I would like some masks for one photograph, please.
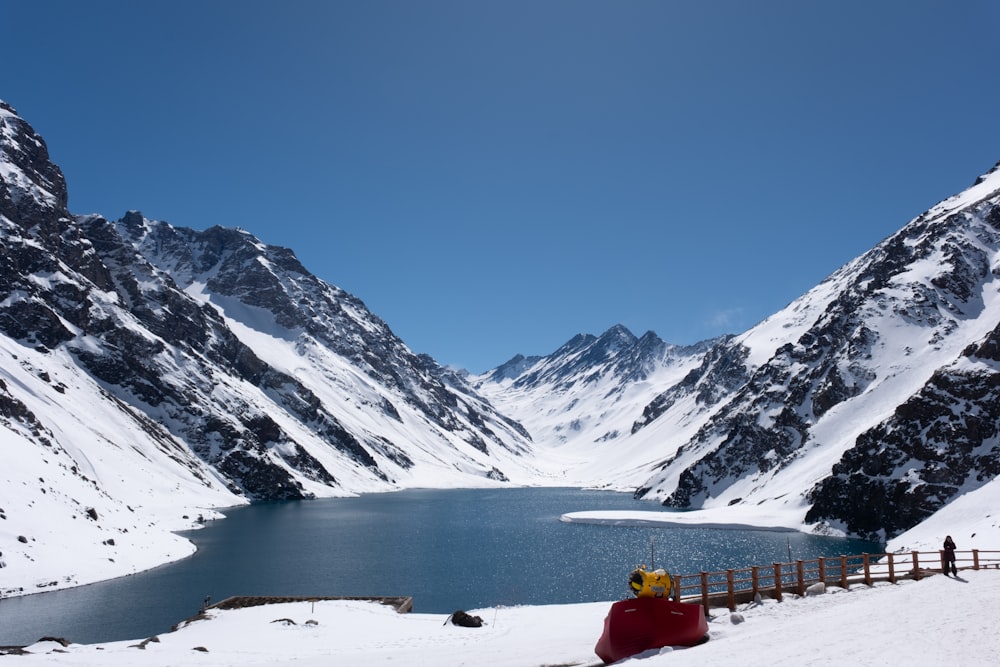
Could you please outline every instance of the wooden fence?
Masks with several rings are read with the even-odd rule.
[[[918,579],[942,572],[944,563],[944,551],[928,552],[913,551],[901,554],[868,554],[828,557],[721,571],[693,574],[671,575],[673,581],[672,596],[677,601],[700,602],[707,615],[711,606],[726,607],[733,612],[737,605],[754,600],[759,595],[781,601],[784,594],[806,595],[807,588],[819,582],[848,589],[851,584],[864,584],[870,586],[875,582],[886,581],[893,583],[901,579]],[[1000,551],[974,549],[970,551],[956,551],[956,565],[959,570],[1000,569]]]

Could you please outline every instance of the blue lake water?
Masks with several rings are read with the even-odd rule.
[[[226,510],[227,518],[187,534],[199,547],[193,557],[140,574],[78,588],[0,600],[0,645],[25,645],[43,636],[56,636],[83,643],[143,638],[168,631],[172,625],[197,613],[207,595],[215,602],[236,595],[413,596],[415,612],[448,614],[457,609],[477,609],[499,605],[572,603],[622,599],[628,595],[627,576],[636,564],[649,563],[652,540],[657,566],[682,574],[766,564],[794,559],[881,551],[879,544],[787,532],[569,524],[558,521],[567,512],[610,509],[667,510],[647,501],[636,501],[629,494],[571,489],[535,488],[488,490],[411,490],[351,498],[263,504]]]

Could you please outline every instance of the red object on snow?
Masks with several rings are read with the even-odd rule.
[[[693,646],[704,641],[708,632],[707,622],[701,605],[676,602],[668,599],[646,597],[619,601],[613,604],[605,620],[604,631],[595,648],[595,652],[606,664],[618,661],[647,650],[669,646]]]

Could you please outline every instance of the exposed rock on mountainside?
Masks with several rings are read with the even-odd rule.
[[[582,484],[630,490],[648,473],[649,460],[662,458],[662,449],[648,451],[637,456],[621,456],[620,444],[626,441],[645,405],[661,392],[668,391],[698,366],[704,356],[713,350],[713,341],[686,347],[667,344],[651,331],[638,338],[622,325],[615,325],[599,336],[579,334],[551,354],[543,357],[526,357],[519,355],[490,372],[472,379],[472,384],[502,411],[513,416],[528,429],[539,451],[556,450],[555,462],[566,467],[556,473],[566,479]],[[637,470],[646,470],[634,479]]]
[[[1000,207],[1000,177],[995,170],[970,190],[928,211],[868,253],[837,272],[828,281],[740,339],[756,347],[761,332],[782,328],[795,334],[771,339],[778,347],[759,351],[760,366],[745,365],[748,377],[639,493],[664,495],[665,504],[694,508],[715,502],[759,502],[785,491],[803,493],[814,503],[806,518],[873,539],[892,537],[922,520],[963,491],[996,477],[998,454],[995,427],[983,428],[1000,418],[991,388],[996,369],[970,351],[958,360],[966,346],[988,347],[1000,314],[996,268],[1000,265]],[[835,452],[843,458],[832,469],[813,472],[821,480],[813,491],[776,484],[784,475],[792,482],[805,466]],[[804,313],[810,313],[800,330],[792,323]]]
[[[875,539],[896,535],[926,519],[938,509],[962,493],[975,489],[1000,476],[1000,330],[1000,324],[981,342],[969,346],[958,360],[936,371],[918,392],[896,408],[893,416],[861,434],[855,443],[832,468],[833,474],[819,483],[809,496],[813,504],[806,516],[807,521],[835,521],[853,534]]]
[[[750,331],[686,347],[668,344],[651,331],[638,338],[620,324],[599,335],[579,334],[549,356],[517,356],[491,372],[474,378],[410,351],[359,299],[313,276],[288,249],[268,245],[236,226],[196,231],[128,212],[118,221],[68,212],[66,184],[40,136],[6,104],[0,103],[0,435],[6,449],[0,476],[1,536],[45,518],[52,535],[5,546],[0,582],[16,567],[46,572],[45,553],[56,546],[61,526],[84,524],[90,544],[73,547],[108,561],[158,531],[190,527],[190,521],[165,521],[182,511],[263,500],[307,498],[418,486],[465,486],[502,483],[575,484],[636,491],[637,496],[685,509],[739,506],[783,516],[783,524],[885,540],[925,519],[963,493],[994,482],[1000,469],[1000,171],[994,169],[966,191],[936,206]],[[145,565],[185,555],[171,544]],[[90,508],[101,520],[78,522]]]
[[[97,215],[73,216],[67,209],[67,188],[60,169],[50,162],[45,142],[8,104],[0,104],[0,328],[6,345],[5,369],[30,362],[41,375],[58,376],[71,367],[101,387],[94,399],[126,420],[138,422],[169,468],[179,463],[210,487],[223,481],[226,491],[250,499],[287,499],[385,489],[441,474],[457,483],[519,475],[530,444],[521,426],[499,414],[460,379],[452,378],[429,357],[414,354],[360,300],[310,274],[289,249],[265,245],[244,230],[217,227],[200,232],[150,220],[133,210],[115,223]],[[20,384],[5,382],[2,395],[5,417],[19,422],[18,437],[93,455],[86,431],[56,423],[56,416],[32,410]],[[130,447],[111,427],[99,437],[117,447]]]
[[[539,442],[571,442],[562,454],[598,459],[604,471],[630,476],[643,466],[648,472],[635,494],[684,510],[745,504],[798,517],[819,532],[844,532],[876,540],[888,539],[917,524],[961,494],[994,480],[1000,467],[1000,444],[995,425],[1000,419],[995,391],[997,365],[991,357],[1000,313],[1000,175],[995,167],[970,189],[939,204],[750,331],[684,352],[666,345],[644,359],[640,372],[623,371],[620,359],[601,350],[630,349],[620,330],[609,330],[605,347],[579,335],[550,357],[513,360],[476,384],[497,405],[526,425]],[[594,416],[630,397],[614,415],[619,426],[630,417],[630,429],[617,428],[605,439]],[[628,451],[628,465],[616,465],[616,458]],[[664,374],[669,362],[683,374]]]
[[[725,337],[707,350],[700,365],[691,371],[679,382],[657,396],[643,408],[642,417],[633,424],[631,432],[634,433],[651,423],[670,409],[683,397],[693,396],[697,404],[705,409],[713,407],[723,398],[747,382],[746,356],[748,351],[741,344],[727,345],[731,337]]]

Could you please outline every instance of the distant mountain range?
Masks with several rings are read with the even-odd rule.
[[[992,482],[1000,470],[1000,171],[996,167],[964,192],[937,205],[749,332],[682,347],[617,326],[598,336],[579,334],[549,356],[517,357],[480,377],[445,369],[428,356],[415,354],[357,298],[311,274],[289,249],[266,245],[243,228],[217,226],[200,232],[127,212],[119,221],[68,212],[66,183],[41,137],[8,104],[0,102],[0,436],[5,463],[0,473],[0,598],[17,582],[48,575],[43,552],[57,543],[59,522],[92,521],[95,526],[75,549],[100,555],[151,530],[174,530],[190,523],[197,510],[261,500],[309,498],[423,486],[449,487],[516,484],[583,485],[620,489],[679,509],[739,505],[783,512],[815,532],[853,535],[884,541],[919,523],[962,493]]]

